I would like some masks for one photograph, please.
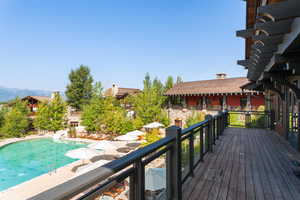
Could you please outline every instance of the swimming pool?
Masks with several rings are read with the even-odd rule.
[[[47,173],[77,160],[64,156],[67,151],[78,148],[87,146],[87,144],[83,143],[62,140],[56,141],[51,138],[43,138],[41,139],[35,139],[19,142],[14,143],[1,147],[0,148],[0,192],[10,187],[14,186],[38,176]]]

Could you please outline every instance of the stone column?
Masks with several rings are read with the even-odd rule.
[[[247,94],[247,110],[250,110],[251,112],[251,94]]]
[[[186,100],[186,96],[183,96],[182,99],[182,104],[185,109],[187,106]]]
[[[206,110],[207,109],[206,100],[206,96],[203,96],[203,109]]]
[[[227,99],[225,95],[223,97],[223,110],[226,110],[227,108]]]

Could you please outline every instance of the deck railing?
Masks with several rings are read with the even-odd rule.
[[[87,199],[94,199],[113,186],[126,180],[129,182],[128,199],[133,200],[142,200],[146,199],[145,190],[145,170],[147,165],[156,159],[161,158],[165,159],[165,174],[166,172],[165,188],[157,195],[156,199],[163,199],[182,200],[182,185],[189,177],[194,175],[194,169],[204,160],[206,152],[213,151],[213,147],[219,137],[228,125],[228,113],[224,112],[214,116],[207,116],[205,120],[188,128],[184,129],[174,126],[167,128],[166,133],[166,137],[158,141],[143,148],[139,149],[120,158],[68,181],[49,190],[41,193],[30,199],[51,199],[56,200],[71,199],[76,199],[80,200]]]
[[[274,127],[274,117],[271,111],[229,111],[228,114],[229,115],[228,120],[228,126],[231,127],[250,128],[254,128],[273,129]]]

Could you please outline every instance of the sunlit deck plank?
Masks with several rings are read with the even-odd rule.
[[[250,129],[228,128],[217,144],[213,153],[208,153],[205,158],[205,161],[196,169],[194,178],[188,180],[184,187],[184,199],[196,200],[219,200],[224,199],[228,200],[259,199],[267,200],[272,199],[282,199],[287,200],[300,199],[300,180],[293,173],[294,168],[291,163],[292,159],[300,159],[300,154],[293,149],[281,138],[271,131],[256,129]]]

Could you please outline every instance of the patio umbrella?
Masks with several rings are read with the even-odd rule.
[[[148,124],[142,127],[149,129],[159,128],[164,127],[164,125],[160,123],[156,122],[155,122]]]
[[[144,132],[137,130],[133,131],[132,131],[125,134],[125,135],[132,136],[140,136],[146,134]]]
[[[139,139],[138,136],[123,135],[121,136],[119,136],[115,138],[116,140],[121,141],[135,141]]]
[[[106,151],[111,150],[115,150],[116,148],[116,146],[112,144],[112,142],[105,140],[101,141],[99,141],[99,142],[88,145],[89,148],[101,150]]]
[[[166,169],[164,168],[149,168],[146,170],[145,177],[145,188],[146,190],[155,191],[160,190],[166,188]]]
[[[79,148],[77,149],[68,151],[65,155],[71,158],[78,159],[88,160],[92,158],[101,154],[101,152],[93,149],[85,148]]]

